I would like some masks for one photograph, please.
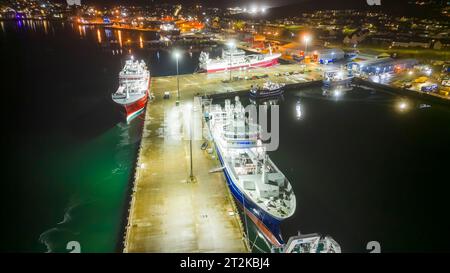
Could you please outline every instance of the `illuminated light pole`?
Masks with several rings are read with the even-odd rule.
[[[190,104],[188,104],[189,118],[189,125],[190,133],[189,131],[190,137],[190,173],[189,180],[190,182],[194,182],[196,181],[194,176],[193,173],[193,159],[192,148],[193,130],[192,131],[193,123],[192,121],[193,117],[193,112],[192,105]]]
[[[176,63],[177,79],[177,98],[176,105],[179,105],[180,98],[179,81],[179,59],[181,55],[179,51],[175,51],[174,54],[174,55],[176,59]]]
[[[303,39],[305,43],[305,59],[307,55],[307,50],[308,44],[311,40],[311,36],[307,35],[305,35]]]
[[[231,72],[232,64],[232,49],[233,49],[235,45],[234,41],[229,41],[227,44],[227,45],[229,48],[230,61],[229,66],[229,77],[230,83],[232,78]]]

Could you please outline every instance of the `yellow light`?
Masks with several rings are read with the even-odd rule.
[[[303,39],[305,43],[309,43],[311,40],[311,36],[307,35],[305,35]]]
[[[98,43],[101,43],[102,42],[100,30],[98,29],[97,28],[97,33]]]

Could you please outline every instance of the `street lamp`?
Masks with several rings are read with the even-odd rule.
[[[193,174],[193,160],[192,147],[193,131],[192,127],[193,127],[192,119],[193,117],[193,113],[192,104],[189,104],[187,105],[189,114],[188,113],[189,123],[189,127],[190,133],[189,131],[190,137],[189,135],[190,143],[190,172],[189,181],[191,182],[195,182],[195,178]]]
[[[234,41],[229,41],[227,44],[227,45],[229,48],[230,63],[229,64],[229,77],[230,83],[232,78],[231,72],[232,64],[232,50],[235,46],[235,45]]]
[[[179,82],[179,59],[181,55],[179,51],[175,51],[174,54],[174,55],[176,59],[176,63],[177,79],[177,99],[176,103],[178,106],[180,99]]]
[[[311,37],[309,35],[305,35],[303,39],[305,43],[305,58],[307,54],[307,48],[308,44],[311,40]]]

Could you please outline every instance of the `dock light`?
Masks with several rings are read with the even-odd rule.
[[[339,90],[335,90],[334,92],[334,96],[336,97],[340,97],[342,94],[343,93]]]
[[[311,36],[309,35],[305,35],[303,38],[303,40],[305,44],[305,58],[307,55],[307,50],[308,44],[311,40]]]
[[[412,76],[410,75],[413,75],[413,71],[409,71],[408,74],[408,75]]]

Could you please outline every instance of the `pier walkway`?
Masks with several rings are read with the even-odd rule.
[[[189,183],[190,163],[189,143],[186,132],[189,125],[186,120],[187,105],[193,100],[187,100],[179,106],[175,106],[174,100],[163,100],[161,96],[148,104],[136,172],[134,186],[124,244],[124,252],[233,252],[248,252],[243,237],[242,225],[222,173],[208,173],[212,169],[217,168],[220,163],[205,151],[199,149],[203,141],[193,141],[193,169],[197,182]],[[201,115],[201,109],[197,109],[196,115]]]

